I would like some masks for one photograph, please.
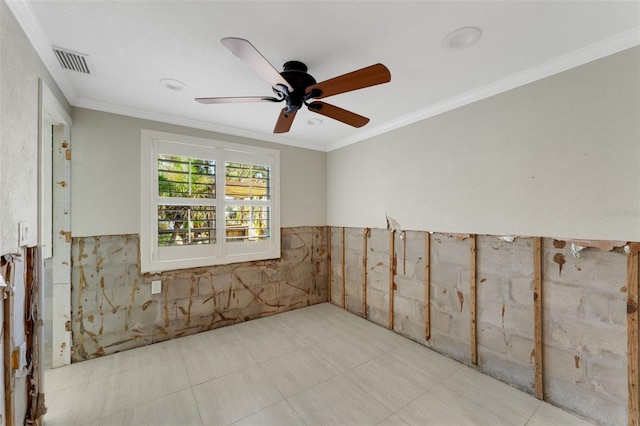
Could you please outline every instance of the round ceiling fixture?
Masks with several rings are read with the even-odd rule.
[[[453,50],[460,50],[468,47],[474,44],[480,39],[481,35],[481,30],[476,27],[465,27],[456,30],[450,33],[443,39],[442,43],[443,47]]]
[[[178,91],[184,90],[187,87],[186,84],[180,81],[174,79],[166,78],[165,78],[160,80],[160,84],[165,87],[171,90]]]
[[[307,121],[308,124],[314,126],[321,125],[323,122],[323,120],[318,118],[312,118]]]

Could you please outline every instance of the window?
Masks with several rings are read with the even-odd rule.
[[[160,271],[280,257],[279,194],[279,151],[192,137],[142,130],[142,165],[141,272]]]

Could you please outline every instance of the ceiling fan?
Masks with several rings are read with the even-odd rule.
[[[221,97],[195,98],[198,103],[209,104],[250,102],[285,102],[286,107],[282,109],[274,129],[274,133],[285,133],[289,131],[298,110],[304,105],[311,111],[355,127],[361,127],[370,122],[368,118],[322,101],[315,100],[388,82],[392,79],[389,70],[383,64],[377,64],[367,67],[318,83],[312,76],[307,73],[307,67],[304,63],[297,61],[289,61],[284,64],[282,72],[278,72],[248,40],[232,37],[222,39],[221,43],[263,78],[271,84],[275,96]]]

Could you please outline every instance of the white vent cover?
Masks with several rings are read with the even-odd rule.
[[[91,75],[92,73],[90,60],[88,55],[53,46],[53,50],[61,66],[65,69]]]

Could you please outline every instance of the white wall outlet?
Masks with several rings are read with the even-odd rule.
[[[152,282],[151,293],[154,294],[160,294],[162,290],[162,281],[160,280],[153,280]]]
[[[27,222],[19,222],[18,236],[19,242],[19,247],[23,247],[27,245],[29,240],[29,231],[30,229]]]

